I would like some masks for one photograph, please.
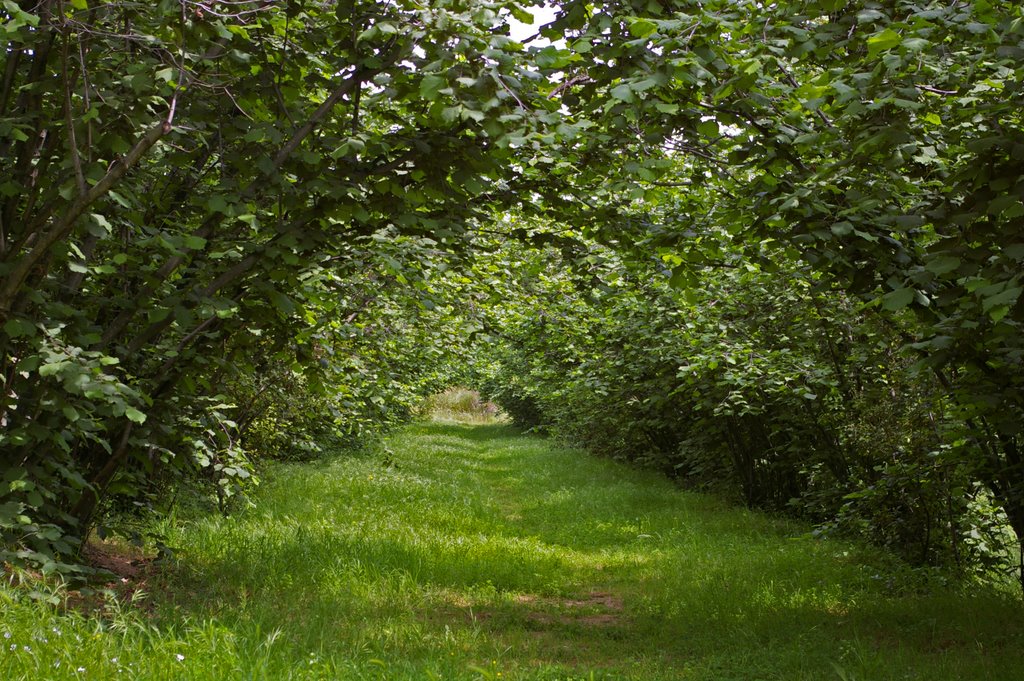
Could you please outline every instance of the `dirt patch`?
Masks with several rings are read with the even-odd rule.
[[[596,627],[616,627],[624,621],[622,598],[612,593],[601,591],[595,591],[583,596],[569,597],[545,597],[528,593],[515,595],[503,604],[473,604],[461,597],[449,598],[444,607],[432,609],[431,619],[456,620],[499,627],[518,624],[527,630],[538,632],[569,626]]]
[[[131,545],[116,542],[92,540],[83,546],[80,556],[86,565],[103,571],[96,582],[88,588],[68,591],[65,607],[87,613],[98,613],[108,608],[108,594],[113,594],[120,603],[128,603],[139,610],[147,612],[153,608],[144,597],[148,592],[147,583],[157,570],[154,557],[148,555],[140,549]]]
[[[525,595],[526,603],[536,603],[545,606],[545,610],[539,610],[528,613],[526,619],[531,623],[550,626],[555,624],[606,627],[619,624],[622,619],[623,602],[621,598],[608,592],[593,592],[582,598],[556,598],[540,599],[534,596]]]
[[[596,607],[603,608],[617,612],[622,610],[623,606],[623,602],[621,598],[611,593],[605,592],[593,592],[583,599],[566,599],[559,601],[563,605],[572,608],[591,608]]]
[[[88,565],[112,573],[118,581],[125,582],[135,581],[145,576],[152,568],[153,558],[147,555],[140,549],[134,546],[110,542],[91,541],[82,548],[82,556]]]

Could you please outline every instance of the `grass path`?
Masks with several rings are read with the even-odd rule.
[[[505,427],[420,424],[392,436],[386,451],[311,465],[279,465],[269,472],[255,509],[230,519],[206,518],[171,527],[172,543],[180,547],[177,567],[150,578],[147,614],[114,611],[104,623],[55,614],[0,596],[0,646],[0,678],[305,679],[648,679],[652,680],[861,679],[1014,679],[1024,670],[1024,631],[1021,599],[990,592],[921,591],[919,577],[856,545],[806,538],[807,527],[730,507],[711,497],[681,492],[659,476],[582,455]]]

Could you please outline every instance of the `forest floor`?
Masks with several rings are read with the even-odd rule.
[[[177,558],[159,567],[140,559],[123,564],[122,597],[91,618],[14,598],[9,588],[0,589],[0,679],[520,679],[571,680],[1012,679],[1024,669],[1024,608],[1018,595],[993,589],[946,587],[866,546],[811,537],[807,526],[732,507],[715,497],[680,491],[663,477],[575,452],[504,426],[425,423],[403,429],[370,454],[341,455],[320,463],[276,465],[267,471],[254,508],[233,516],[169,520],[165,529]]]

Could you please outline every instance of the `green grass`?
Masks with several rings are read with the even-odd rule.
[[[235,518],[204,518],[171,526],[171,544],[179,546],[177,565],[149,578],[146,608],[116,607],[104,620],[62,615],[1,593],[0,645],[0,679],[563,679],[737,680],[774,679],[1011,679],[1024,669],[1021,598],[994,590],[946,591],[870,549],[836,541],[808,539],[805,526],[730,507],[713,497],[681,492],[659,476],[574,452],[503,426],[420,424],[401,431],[387,443],[391,452],[336,459],[325,463],[280,465],[268,472],[255,509]]]

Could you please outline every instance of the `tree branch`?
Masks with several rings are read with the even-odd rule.
[[[65,122],[67,129],[67,141],[78,188],[79,196],[85,196],[88,192],[88,187],[85,180],[78,148],[72,110],[71,87],[67,66],[68,58],[68,36],[66,31],[63,36],[63,42],[61,58],[65,116]]]
[[[137,142],[127,155],[112,164],[105,176],[84,195],[77,198],[63,215],[54,221],[46,232],[40,235],[32,249],[13,264],[13,269],[0,286],[0,320],[6,320],[14,300],[33,268],[45,257],[52,246],[69,235],[78,219],[92,203],[107,194],[112,188],[162,137],[170,131],[170,127],[164,120],[149,129]]]

